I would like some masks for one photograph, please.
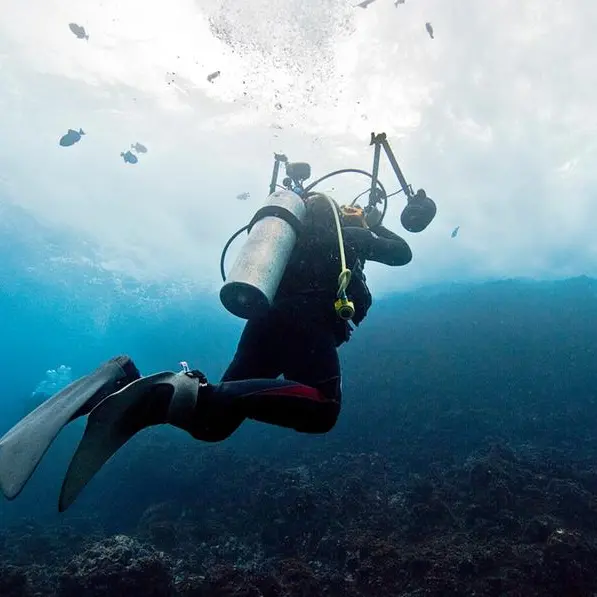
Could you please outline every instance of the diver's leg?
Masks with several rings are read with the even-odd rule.
[[[174,373],[166,371],[142,378],[105,398],[89,415],[85,432],[72,459],[62,486],[59,502],[59,511],[64,511],[107,460],[113,456],[125,443],[141,430],[153,425],[168,424],[181,428],[197,439],[214,442],[223,440],[233,433],[246,417],[241,404],[236,400],[229,400],[239,392],[224,384],[214,386],[207,383],[207,379],[199,371]],[[223,377],[227,380],[247,376],[261,375],[274,378],[280,373],[277,368],[275,323],[271,316],[250,321],[245,325],[234,359]],[[248,386],[243,386],[240,392],[249,392]]]
[[[188,431],[199,440],[204,438],[195,432],[197,423],[201,422],[205,406],[211,403],[217,404],[219,408],[224,408],[229,412],[234,412],[245,418],[309,433],[325,433],[333,427],[339,410],[338,404],[329,399],[329,394],[324,393],[323,387],[329,387],[331,384],[322,383],[320,388],[289,380],[265,379],[241,380],[243,381],[222,382],[210,387],[210,392],[201,396],[197,404],[196,421]],[[334,388],[338,383],[333,379]]]
[[[170,424],[184,430],[197,439],[208,441],[218,441],[230,435],[244,419],[248,418],[309,433],[324,433],[332,428],[338,416],[340,405],[340,373],[334,333],[319,323],[294,321],[286,324],[272,317],[263,328],[252,322],[247,324],[236,355],[222,382],[211,385],[199,371],[174,373],[164,372],[141,378],[103,400],[89,415],[85,432],[70,465],[62,487],[59,505],[61,512],[68,507],[87,483],[111,456],[139,431],[153,425]],[[295,381],[271,379],[277,375],[277,363],[284,364],[283,373]],[[232,380],[235,376],[254,375],[260,373],[271,378]],[[254,360],[256,354],[264,359]]]
[[[306,433],[326,433],[333,428],[339,415],[341,404],[341,370],[334,327],[326,323],[320,322],[309,325],[295,325],[292,334],[292,342],[288,344],[284,357],[284,367],[283,372],[286,379],[301,383],[305,387],[313,388],[316,393],[316,399],[308,392],[296,394],[284,400],[285,406],[281,407],[293,421],[292,427],[298,431]]]
[[[61,491],[59,509],[64,512],[87,483],[111,456],[139,431],[153,425],[170,424],[184,430],[197,439],[216,442],[230,435],[244,419],[248,418],[309,433],[324,433],[332,428],[338,415],[340,402],[339,364],[333,334],[317,327],[296,324],[293,336],[286,335],[290,330],[284,326],[270,335],[268,349],[276,344],[276,337],[284,341],[285,351],[276,346],[278,353],[286,359],[285,374],[299,380],[255,379],[224,381],[213,385],[198,371],[176,373],[164,372],[141,378],[103,400],[89,415],[86,430],[68,469]],[[229,379],[235,374],[250,374],[254,370],[243,369],[243,363],[252,363],[247,355],[248,362],[237,358],[224,377]],[[261,332],[258,327],[254,332],[248,331],[240,343],[242,353]],[[270,360],[260,365],[265,373],[275,377],[274,364],[279,360],[271,354]],[[254,348],[258,353],[267,356],[268,351],[263,346]],[[312,381],[312,387],[303,381]]]
[[[257,418],[259,405],[276,398],[276,407],[266,419],[274,415],[281,400],[300,394],[305,399],[320,399],[319,391],[297,383],[283,380],[264,379],[224,382],[213,385],[208,383],[204,375],[197,371],[175,373],[166,371],[138,379],[121,390],[109,396],[93,409],[88,417],[86,429],[68,468],[61,490],[59,501],[59,510],[64,511],[70,506],[84,487],[110,458],[139,431],[154,425],[169,424],[184,430],[197,439],[205,439],[204,420],[211,407],[217,408],[222,421],[231,416],[246,417],[246,409]],[[292,421],[272,418],[271,423],[292,426]]]
[[[234,358],[221,378],[221,382],[235,382],[243,380],[266,379],[269,388],[269,379],[274,379],[280,375],[278,340],[275,315],[271,314],[248,321],[240,338]],[[242,404],[232,398],[249,391],[247,384],[240,386],[227,385],[216,391],[204,392],[203,398],[198,405],[192,433],[195,438],[210,442],[222,441],[231,435],[247,417]],[[256,387],[252,384],[251,389]]]
[[[277,335],[283,339],[278,348],[278,353],[282,360],[282,372],[287,380],[257,379],[248,372],[242,381],[228,381],[212,386],[198,402],[196,418],[199,425],[203,414],[213,404],[224,412],[234,413],[238,416],[292,429],[307,433],[325,433],[333,427],[340,411],[341,391],[340,365],[336,347],[336,336],[330,326],[320,322],[299,321],[278,321]],[[192,432],[195,437],[203,438]]]

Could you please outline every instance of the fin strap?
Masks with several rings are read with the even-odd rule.
[[[193,418],[196,406],[201,380],[191,372],[182,372],[176,375],[176,382],[172,384],[174,389],[168,409],[167,418],[167,422],[175,426],[186,430]]]

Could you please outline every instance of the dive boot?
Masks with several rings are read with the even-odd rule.
[[[63,512],[71,505],[85,486],[109,459],[130,439],[138,432],[150,426],[168,423],[189,431],[193,421],[200,388],[208,385],[205,376],[197,371],[185,371],[177,373],[167,371],[141,378],[122,389],[107,397],[90,412],[84,434],[72,459],[62,485],[59,501],[59,511]]]
[[[0,489],[7,499],[14,499],[22,490],[51,444],[63,427],[76,418],[86,415],[106,397],[140,377],[138,369],[128,356],[119,356],[104,363],[93,372],[75,381],[48,399],[30,413],[5,434],[0,440]]]

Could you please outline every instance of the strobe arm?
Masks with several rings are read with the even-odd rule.
[[[385,133],[376,134],[372,132],[371,137],[370,145],[374,145],[374,159],[372,171],[373,176],[372,181],[370,195],[370,206],[374,206],[379,201],[377,185],[380,156],[382,146],[393,169],[402,189],[406,196],[409,203],[414,196],[411,186],[407,182],[402,172],[394,154],[390,146]]]
[[[280,163],[287,163],[288,159],[286,155],[282,154],[276,154],[275,152],[274,156],[275,160],[269,190],[270,195],[274,193],[276,189],[278,178],[279,173]]]

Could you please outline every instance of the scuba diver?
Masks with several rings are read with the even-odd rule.
[[[0,488],[9,500],[18,495],[61,428],[79,416],[88,415],[86,430],[71,461],[60,493],[59,510],[64,511],[101,467],[135,434],[151,425],[168,424],[184,430],[196,439],[214,443],[228,438],[247,418],[307,433],[326,433],[334,427],[340,411],[342,386],[338,347],[348,341],[355,325],[362,323],[372,302],[363,269],[365,261],[375,261],[391,266],[404,266],[412,260],[412,252],[405,240],[382,225],[388,197],[374,174],[369,206],[364,209],[355,204],[340,207],[329,197],[301,184],[311,175],[308,163],[289,164],[284,156],[277,156],[267,204],[260,209],[246,228],[250,234],[221,291],[220,298],[228,310],[247,319],[234,357],[219,383],[210,383],[202,372],[189,369],[184,361],[182,372],[167,371],[143,377],[127,355],[114,358],[52,397],[0,438]],[[413,208],[401,221],[408,230],[424,229],[435,214],[435,204],[420,191],[416,196],[407,188]],[[287,174],[282,191],[276,190],[279,163],[286,161]],[[422,226],[420,222],[422,199],[426,200],[428,222]],[[378,185],[382,189],[385,206],[382,213],[375,206],[380,196]]]
[[[365,261],[375,261],[391,266],[404,266],[412,260],[412,252],[407,242],[378,223],[379,211],[367,214],[359,207],[340,207],[339,213],[343,236],[346,261],[352,273],[346,289],[346,297],[356,310],[349,320],[340,317],[335,308],[340,262],[333,203],[325,195],[316,194],[306,198],[306,217],[296,244],[291,254],[272,304],[265,312],[249,319],[242,334],[235,356],[222,378],[223,386],[214,388],[203,415],[199,414],[192,433],[195,437],[209,441],[218,441],[227,437],[247,418],[297,430],[306,433],[325,433],[332,429],[340,412],[341,394],[341,374],[337,348],[350,339],[353,329],[350,322],[357,326],[363,321],[372,302],[363,269]],[[275,379],[281,375],[290,382],[256,380]]]

